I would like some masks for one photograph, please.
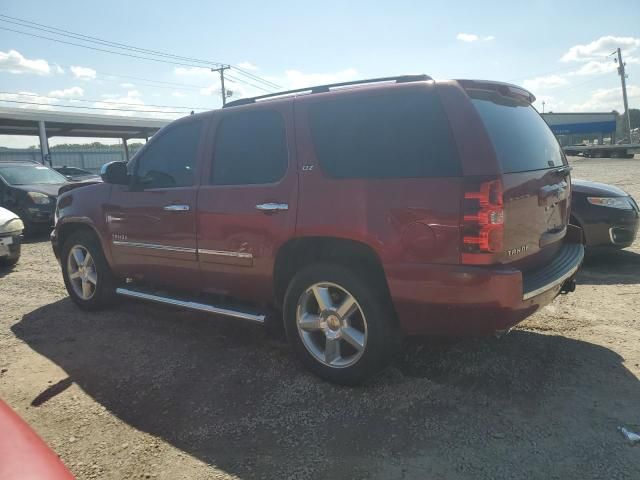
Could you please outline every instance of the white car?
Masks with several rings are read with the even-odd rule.
[[[5,266],[10,266],[15,264],[19,260],[21,249],[21,238],[24,227],[22,220],[14,213],[4,208],[0,207],[0,265]]]

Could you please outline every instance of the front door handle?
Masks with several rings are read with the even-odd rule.
[[[260,211],[267,213],[271,212],[284,211],[288,210],[288,204],[284,203],[265,203],[261,204],[257,204],[255,208]]]
[[[190,210],[190,206],[189,205],[179,204],[172,204],[163,207],[163,210],[177,212],[188,211]]]

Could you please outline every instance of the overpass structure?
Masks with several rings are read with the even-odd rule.
[[[51,165],[48,139],[55,136],[76,137],[117,138],[122,140],[125,152],[125,158],[129,158],[127,140],[135,138],[143,138],[147,139],[171,121],[167,119],[158,119],[124,116],[98,115],[80,113],[30,109],[4,108],[0,107],[0,135],[26,135],[39,137],[42,163]]]

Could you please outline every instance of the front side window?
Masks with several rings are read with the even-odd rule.
[[[433,176],[437,177],[458,176],[461,171],[456,149],[445,111],[436,95],[428,92],[402,92],[373,96],[360,96],[316,103],[310,106],[310,124],[315,149],[321,167],[330,176],[336,178],[409,178]]]
[[[285,126],[283,118],[278,112],[267,110],[253,111],[229,114],[223,118],[217,130],[211,178],[211,183],[217,185],[267,184],[276,182],[282,178],[286,172],[288,164],[288,155]]]
[[[182,122],[169,127],[159,136],[149,143],[147,148],[136,160],[136,182],[144,188],[166,188],[190,186],[194,184],[194,171],[196,167],[198,147],[203,125],[202,121],[191,121],[189,122]]]

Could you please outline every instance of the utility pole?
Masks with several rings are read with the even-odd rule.
[[[545,105],[546,103],[543,99],[542,104],[542,112],[544,115],[545,111]]]
[[[626,119],[625,126],[627,130],[629,143],[631,143],[631,131],[630,114],[628,104],[626,85],[626,81],[625,64],[622,59],[621,50],[620,48],[617,48],[617,52],[618,74],[620,75],[622,88],[624,106]]]
[[[211,69],[212,72],[219,72],[221,84],[222,102],[223,108],[226,104],[226,92],[224,82],[224,71],[229,69],[232,68],[228,65],[221,65],[219,68],[215,69]]]

